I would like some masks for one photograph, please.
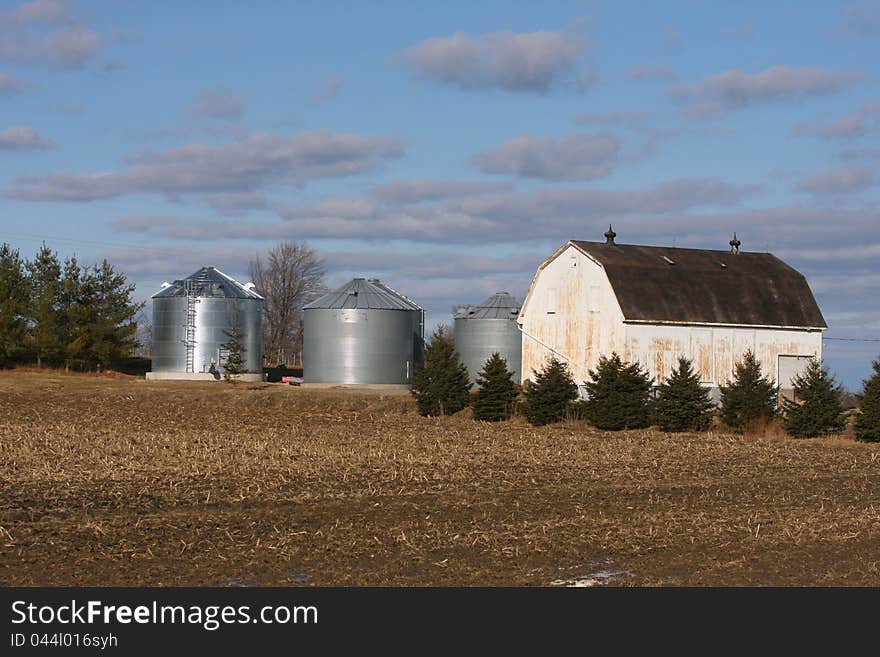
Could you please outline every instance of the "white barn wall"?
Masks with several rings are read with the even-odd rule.
[[[601,266],[569,244],[553,259],[543,265],[534,278],[519,319],[523,334],[522,355],[522,375],[524,380],[532,377],[533,370],[541,370],[551,356],[555,355],[568,364],[576,382],[581,383],[588,377],[588,371],[598,362],[599,356],[614,352],[623,353],[626,336],[622,313],[610,283]]]
[[[522,331],[522,375],[524,380],[531,378],[533,370],[540,370],[551,356],[555,355],[566,362],[576,382],[582,384],[601,357],[616,352],[625,360],[640,362],[659,385],[666,379],[682,354],[692,360],[704,384],[711,387],[727,384],[731,379],[734,367],[749,348],[754,352],[765,374],[778,381],[779,356],[822,356],[822,332],[818,330],[795,330],[768,328],[626,322],[604,268],[569,243],[540,267],[533,280],[518,321]]]
[[[675,325],[628,323],[626,327],[626,349],[621,354],[626,360],[637,361],[646,368],[657,383],[663,383],[677,364],[679,356],[684,355],[693,361],[695,370],[699,371],[702,383],[712,387],[729,384],[735,367],[749,348],[753,351],[765,374],[778,381],[779,356],[815,356],[821,359],[822,337],[821,331],[787,330],[766,328],[724,327],[705,325]]]

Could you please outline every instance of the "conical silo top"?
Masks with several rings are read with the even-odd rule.
[[[497,292],[477,305],[473,306],[464,307],[456,314],[456,318],[475,319],[513,319],[517,317],[521,307],[521,303],[512,295],[508,292]]]
[[[214,267],[205,266],[184,279],[176,280],[162,290],[153,295],[154,298],[180,297],[190,295],[198,297],[209,297],[255,299],[263,298],[253,290],[252,286],[243,284]]]
[[[304,306],[304,309],[370,309],[420,311],[423,309],[406,297],[392,289],[377,279],[355,278],[339,288]]]

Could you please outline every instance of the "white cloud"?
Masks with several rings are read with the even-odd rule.
[[[189,221],[151,217],[130,217],[118,220],[113,226],[117,231],[146,233],[176,239],[214,240],[235,239],[273,240],[278,239],[360,239],[368,241],[409,240],[420,242],[465,244],[484,241],[499,243],[533,242],[537,239],[555,241],[581,236],[587,222],[606,223],[609,218],[647,217],[704,208],[736,205],[754,190],[711,179],[683,179],[637,190],[602,190],[543,188],[527,192],[497,193],[445,198],[438,202],[407,204],[410,199],[386,195],[391,202],[386,203],[354,198],[328,198],[314,204],[290,205],[277,208],[282,221],[270,223],[220,220]]]
[[[43,138],[31,127],[23,125],[12,125],[0,132],[0,150],[30,150],[51,148],[53,145],[52,141]]]
[[[706,78],[698,83],[677,85],[671,92],[674,98],[686,103],[686,111],[693,116],[711,116],[728,110],[747,107],[762,102],[834,94],[855,83],[860,78],[856,73],[817,67],[800,67],[774,66],[761,72],[749,73],[739,70],[728,70]]]
[[[11,198],[36,201],[86,201],[139,193],[174,194],[251,192],[275,185],[301,186],[314,179],[348,176],[374,169],[385,159],[403,156],[404,146],[396,137],[374,137],[357,134],[313,131],[289,135],[254,133],[242,139],[222,144],[193,143],[166,151],[150,152],[129,159],[129,166],[120,171],[107,171],[88,173],[64,173],[36,176],[19,176],[16,187],[6,194]]]
[[[587,43],[584,36],[573,32],[538,31],[529,33],[517,33],[505,31],[475,37],[460,33],[449,36],[429,39],[404,52],[404,60],[418,77],[459,87],[466,90],[483,89],[500,89],[512,92],[530,92],[545,93],[561,86],[580,91],[590,86],[593,77],[579,64]]]
[[[809,176],[801,180],[797,186],[798,190],[815,194],[836,194],[864,190],[879,183],[873,168],[862,165],[853,165],[833,169]]]
[[[100,55],[102,44],[101,37],[93,30],[79,22],[71,9],[71,3],[60,0],[35,0],[22,4],[10,11],[0,15],[0,61],[4,61],[45,66],[56,69],[77,69],[92,61],[97,60]]]
[[[602,132],[593,134],[571,133],[557,140],[551,137],[523,136],[508,140],[495,149],[476,155],[473,160],[483,172],[552,180],[591,180],[609,175],[617,164],[620,148],[620,140],[612,133]]]
[[[372,190],[372,195],[380,200],[391,203],[415,203],[467,197],[507,191],[511,191],[514,187],[509,183],[495,182],[433,180],[401,180],[378,186]]]
[[[40,23],[57,24],[70,22],[72,18],[70,3],[64,0],[34,0],[22,4],[3,16],[2,20],[22,24]]]

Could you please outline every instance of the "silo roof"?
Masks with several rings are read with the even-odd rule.
[[[522,304],[512,295],[508,292],[497,292],[482,302],[474,306],[468,306],[461,309],[455,314],[455,318],[476,319],[516,319]]]
[[[395,310],[422,310],[422,308],[406,297],[390,288],[377,279],[355,278],[339,288],[304,306],[304,309],[372,309]]]
[[[243,284],[214,267],[205,266],[184,279],[175,280],[171,285],[154,294],[152,298],[185,297],[189,286],[196,297],[207,297],[257,299],[263,298],[250,287]]]

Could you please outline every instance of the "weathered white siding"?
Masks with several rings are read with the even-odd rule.
[[[647,369],[658,384],[663,383],[677,363],[679,356],[683,355],[692,360],[704,384],[714,387],[729,383],[736,365],[749,348],[754,352],[765,374],[778,381],[779,356],[815,356],[821,358],[821,331],[789,330],[766,328],[727,327],[699,325],[673,325],[628,323],[626,327],[626,350],[621,354],[626,360],[637,361]]]
[[[600,357],[616,352],[624,359],[641,363],[658,384],[664,382],[682,354],[692,360],[705,385],[713,387],[729,383],[735,365],[749,348],[754,352],[765,373],[778,381],[780,356],[815,356],[821,358],[822,332],[771,328],[657,324],[626,322],[605,272],[599,264],[571,245],[567,245],[541,266],[534,278],[519,318],[522,334],[522,375],[524,380],[532,377],[532,371],[541,369],[549,357],[554,354],[568,364],[576,382],[581,383],[588,378],[588,372],[595,367]],[[786,371],[792,367],[792,359],[786,362]],[[779,382],[785,387],[788,380]]]
[[[576,381],[581,384],[587,377],[589,369],[595,366],[601,354],[623,353],[625,342],[625,330],[622,313],[604,270],[594,261],[569,244],[554,258],[545,263],[534,279],[519,319],[523,334],[522,355],[522,375],[524,380],[532,377],[533,370],[541,370],[550,356],[555,355],[568,364]]]

